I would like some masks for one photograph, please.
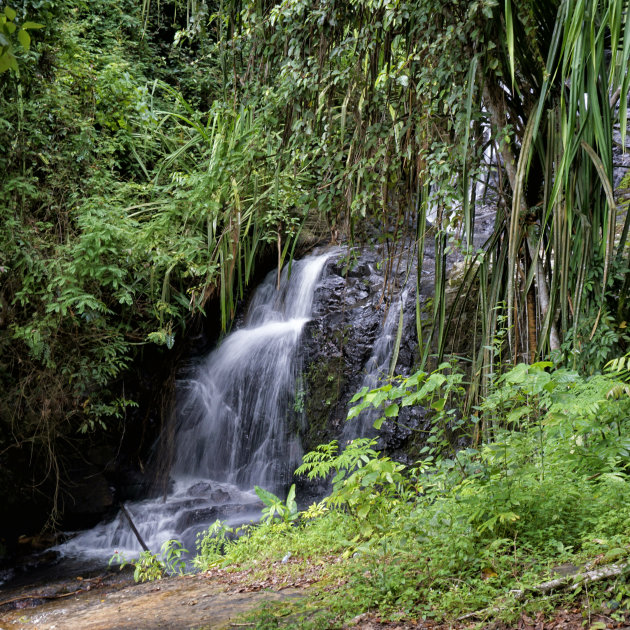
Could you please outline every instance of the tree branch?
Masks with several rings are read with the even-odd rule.
[[[524,589],[514,589],[509,592],[517,602],[524,599],[528,593],[532,592],[543,595],[558,589],[566,589],[575,590],[582,584],[586,583],[588,584],[618,576],[630,569],[630,563],[623,564],[614,564],[608,565],[592,570],[576,574],[563,576],[553,580],[534,586]],[[461,621],[474,618],[484,618],[491,614],[500,612],[508,606],[504,605],[484,609],[465,614],[457,618],[457,621]]]

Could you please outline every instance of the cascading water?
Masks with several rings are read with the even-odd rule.
[[[302,330],[310,316],[314,292],[325,263],[332,252],[294,262],[290,279],[285,268],[281,277],[280,290],[276,289],[277,272],[271,272],[255,293],[247,313],[244,326],[227,336],[221,345],[191,370],[189,376],[177,384],[182,400],[179,404],[174,463],[171,473],[173,484],[168,496],[128,504],[128,509],[142,537],[153,552],[166,540],[177,537],[189,550],[194,548],[195,536],[218,518],[235,525],[260,516],[260,504],[252,489],[255,484],[276,492],[287,484],[302,455],[295,424],[300,418],[295,410],[296,378],[301,370],[299,343]],[[59,548],[66,555],[110,557],[116,549],[127,556],[137,553],[141,549],[127,522],[119,515],[115,520],[79,534]]]
[[[365,366],[365,375],[360,389],[367,386],[368,390],[379,387],[390,372],[401,311],[404,307],[409,291],[405,289],[401,293],[397,300],[390,304],[383,325],[382,330],[373,347],[372,353]],[[373,427],[374,421],[382,415],[382,410],[369,407],[364,410],[355,418],[345,423],[341,440],[343,444],[357,437],[373,437],[377,435],[377,431]]]
[[[173,472],[176,477],[204,477],[251,489],[255,483],[274,491],[287,483],[301,455],[300,446],[289,424],[295,413],[293,409],[296,389],[296,378],[301,371],[298,344],[303,327],[310,315],[314,291],[318,277],[328,256],[324,255],[305,261],[295,261],[290,281],[285,270],[279,292],[275,287],[275,273],[271,273],[256,293],[248,310],[245,327],[232,333],[218,349],[209,355],[193,377],[183,384],[187,391],[180,413],[181,421],[177,439],[177,452]]]

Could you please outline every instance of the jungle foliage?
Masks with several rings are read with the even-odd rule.
[[[445,365],[428,374],[420,372],[359,396],[348,420],[367,404],[396,419],[399,407],[422,401],[432,412],[428,439],[419,460],[403,466],[375,450],[376,440],[356,439],[341,451],[334,441],[306,454],[298,473],[331,480],[330,494],[289,521],[281,514],[260,524],[242,526],[238,539],[219,521],[200,538],[195,565],[247,571],[255,579],[272,571],[275,584],[290,583],[323,563],[325,574],[306,602],[267,610],[271,627],[338,628],[359,614],[375,613],[382,621],[432,620],[478,622],[486,628],[498,619],[515,628],[520,615],[552,614],[561,606],[581,609],[586,627],[605,627],[596,615],[603,611],[608,621],[622,621],[630,614],[628,500],[630,389],[620,366],[590,378],[545,361],[530,365],[520,364],[503,374],[476,411],[474,422],[444,424],[444,417],[459,417],[459,385],[462,375],[456,366]],[[608,579],[590,582],[584,573],[615,567]],[[451,448],[465,426],[468,448]],[[562,577],[567,567],[576,574]],[[555,579],[554,588],[542,586]]]
[[[3,388],[0,403],[2,449],[8,460],[4,472],[31,464],[35,483],[63,478],[63,459],[57,456],[58,447],[81,450],[80,434],[99,429],[116,429],[133,403],[125,393],[125,375],[146,344],[159,344],[169,351],[191,317],[204,312],[208,301],[217,305],[225,329],[264,249],[277,250],[278,263],[290,253],[305,213],[302,199],[309,184],[300,176],[298,163],[277,164],[273,157],[280,149],[280,138],[265,133],[265,122],[251,107],[215,101],[201,114],[184,97],[157,44],[143,35],[142,8],[133,3],[26,2],[18,13],[5,12],[23,30],[32,15],[43,23],[36,45],[11,47],[17,61],[1,76],[0,209],[2,216],[0,318],[2,358],[0,366]],[[58,492],[55,484],[42,486],[42,492]]]
[[[449,328],[457,325],[457,307],[446,313],[446,253],[459,246],[471,264],[463,288],[478,286],[479,326],[470,404],[494,382],[498,356],[514,362],[559,350],[566,364],[591,372],[625,349],[629,273],[626,244],[630,222],[616,211],[613,184],[613,144],[626,142],[630,47],[627,0],[341,1],[200,0],[142,1],[26,0],[2,4],[0,31],[0,214],[0,357],[0,448],[9,471],[34,462],[35,482],[64,477],[58,447],[82,449],[81,433],[120,427],[133,400],[124,384],[130,367],[150,343],[168,353],[194,317],[216,304],[225,330],[262,254],[271,252],[280,264],[291,257],[299,237],[379,241],[383,246],[385,267],[389,275],[408,237],[416,244],[419,283],[425,240],[435,238],[437,267],[431,326],[417,326],[424,345],[423,364],[433,348],[445,355]],[[494,234],[480,250],[473,240],[475,217],[490,207],[497,209]]]

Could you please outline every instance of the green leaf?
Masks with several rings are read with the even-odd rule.
[[[628,555],[628,550],[624,548],[620,547],[618,548],[614,548],[605,553],[604,560],[606,562],[612,562],[624,557]]]
[[[532,367],[539,368],[542,370],[549,368],[553,368],[554,367],[554,363],[550,361],[539,361],[532,364]]]
[[[32,29],[30,30],[36,29],[40,29],[45,28],[45,25],[33,22],[27,21],[22,25],[22,29],[25,30]]]
[[[421,371],[418,371],[405,380],[405,384],[409,387],[416,386],[422,381],[426,378],[427,374]]]
[[[272,493],[256,485],[254,488],[256,494],[266,506],[271,507],[280,503],[280,499]]]
[[[532,410],[527,406],[521,406],[509,412],[506,417],[505,421],[509,424],[518,422],[524,415],[528,414]]]
[[[13,55],[8,50],[4,54],[0,55],[0,73],[1,73],[11,68],[14,69],[16,68],[16,61]]]
[[[349,411],[347,415],[347,420],[350,420],[356,417],[369,405],[365,403],[362,403],[362,404],[352,407]]]
[[[524,382],[527,379],[529,366],[525,364],[519,364],[504,376],[504,380],[508,383],[516,384]]]
[[[390,405],[385,409],[384,413],[386,418],[389,418],[398,416],[399,412],[399,405],[394,403]]]
[[[515,67],[514,54],[514,32],[512,14],[512,4],[511,0],[505,0],[505,20],[507,44],[509,59],[510,71],[512,86],[514,86]]]
[[[368,387],[365,386],[351,398],[349,402],[352,403],[356,402],[356,401],[365,396],[365,395],[368,391]]]
[[[22,29],[18,31],[17,37],[18,41],[27,52],[30,48],[31,39],[29,34],[24,30]]]
[[[363,504],[357,511],[357,516],[360,518],[365,518],[369,512],[370,508],[369,504]]]
[[[297,505],[295,501],[295,497],[296,493],[295,484],[292,484],[289,490],[288,495],[286,501],[286,506],[291,514],[297,511]]]
[[[16,11],[12,8],[8,6],[5,6],[4,11],[5,14],[9,20],[15,20],[15,19],[17,15]]]

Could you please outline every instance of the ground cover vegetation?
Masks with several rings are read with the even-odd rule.
[[[626,395],[623,383],[601,375],[605,362],[626,353],[629,284],[627,181],[615,192],[613,146],[626,143],[630,48],[627,0],[325,1],[126,1],[23,0],[0,9],[0,375],[0,454],[6,503],[19,510],[34,487],[54,496],[54,508],[66,477],[64,453],[81,450],[105,433],[123,433],[133,398],[127,385],[131,366],[156,345],[166,362],[196,317],[214,307],[224,330],[264,254],[283,264],[308,237],[381,243],[389,276],[411,240],[417,257],[419,284],[426,238],[436,241],[435,296],[428,324],[418,308],[419,374],[364,397],[362,404],[385,403],[384,416],[395,420],[400,405],[430,402],[436,420],[420,464],[410,470],[378,454],[368,441],[339,453],[334,444],[318,449],[304,465],[305,474],[335,476],[331,497],[311,510],[313,525],[305,528],[290,505],[266,496],[270,526],[252,531],[241,547],[220,536],[234,561],[266,540],[296,540],[315,549],[336,530],[332,552],[357,552],[349,579],[357,604],[412,614],[435,614],[438,597],[450,611],[495,605],[500,589],[541,571],[538,558],[582,560],[589,552],[620,553],[627,543],[621,498],[625,496]],[[447,370],[430,372],[429,356],[447,357],[460,320],[459,304],[478,303],[473,355],[466,376]],[[458,300],[446,310],[447,253],[457,247],[468,265]],[[496,211],[494,232],[482,248],[474,243],[475,218],[490,207]],[[203,543],[200,563],[217,562],[212,541]],[[524,365],[554,354],[554,367]],[[622,577],[613,596],[626,601]]]
[[[277,513],[269,512],[262,524],[242,527],[236,540],[232,530],[217,522],[199,541],[195,564],[204,570],[220,567],[248,572],[254,582],[264,573],[275,572],[274,584],[299,582],[299,575],[323,561],[327,566],[319,587],[306,602],[268,610],[257,618],[258,627],[339,627],[356,616],[375,612],[381,620],[428,620],[488,624],[500,619],[512,627],[522,614],[553,613],[560,605],[581,608],[585,627],[607,627],[596,614],[605,613],[608,624],[626,620],[630,605],[628,583],[630,544],[627,509],[630,442],[628,435],[629,387],[620,370],[589,377],[548,363],[520,364],[504,373],[479,408],[466,448],[457,448],[453,428],[464,424],[444,421],[450,415],[457,417],[462,375],[449,363],[430,374],[420,372],[359,396],[350,416],[368,404],[395,418],[396,407],[421,402],[434,410],[429,438],[421,459],[406,467],[375,451],[376,440],[356,439],[342,451],[334,441],[307,454],[297,473],[333,479],[329,496],[296,515],[289,507],[295,503],[291,493],[285,505],[276,497]]]

